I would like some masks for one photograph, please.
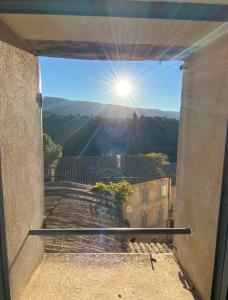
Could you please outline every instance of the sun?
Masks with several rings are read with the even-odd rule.
[[[115,84],[115,90],[118,95],[122,97],[126,97],[131,95],[132,91],[132,85],[129,80],[125,79],[119,79]]]

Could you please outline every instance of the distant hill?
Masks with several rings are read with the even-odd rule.
[[[155,109],[151,109],[135,108],[126,106],[107,104],[103,104],[95,102],[83,101],[77,101],[79,100],[72,101],[65,99],[61,98],[49,97],[44,97],[44,101],[43,110],[45,114],[49,114],[54,113],[64,115],[72,114],[74,115],[78,114],[82,115],[95,116],[100,116],[104,118],[117,119],[124,119],[132,116],[133,112],[136,112],[138,116],[145,116],[156,117],[154,116],[179,119],[179,111],[164,111]]]
[[[128,119],[115,119],[77,115],[70,114],[66,115],[56,114],[47,114],[43,113],[43,131],[52,137],[54,142],[63,146],[63,152],[64,156],[70,156],[85,155],[92,156],[112,154],[130,154],[140,153],[145,154],[154,152],[163,153],[169,156],[170,161],[176,162],[179,120],[171,118],[158,117],[132,116]]]

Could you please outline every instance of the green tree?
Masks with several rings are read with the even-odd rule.
[[[53,140],[56,144],[60,144],[63,148],[63,155],[68,156],[84,154],[82,155],[104,155],[110,152],[123,153],[127,153],[133,155],[153,153],[163,153],[168,155],[170,162],[176,162],[179,121],[174,119],[170,119],[162,117],[148,117],[143,116],[139,117],[135,114],[131,118],[114,120],[97,117],[81,116],[70,115],[66,116],[54,114],[43,114],[43,124],[44,132],[51,136]]]
[[[131,120],[129,120],[128,131],[127,151],[128,154],[133,155],[138,155],[139,153],[139,125],[138,118],[136,112],[134,112]]]
[[[46,169],[49,165],[53,164],[56,164],[57,160],[62,157],[62,146],[54,143],[50,136],[45,133],[43,135],[43,143],[44,161],[44,166]]]
[[[145,155],[148,156],[155,160],[156,161],[161,164],[169,164],[170,162],[169,163],[169,158],[167,154],[161,153],[157,153],[153,152]]]

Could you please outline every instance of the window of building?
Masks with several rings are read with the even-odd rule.
[[[144,203],[148,201],[148,189],[149,188],[145,187],[141,190],[141,195],[142,203]]]
[[[126,208],[126,212],[128,213],[132,213],[132,206],[130,205],[129,204]]]
[[[95,171],[96,169],[96,168],[95,164],[90,164],[89,167],[90,172],[91,171]]]
[[[146,214],[145,213],[142,217],[141,223],[142,227],[147,227],[148,225],[148,218]]]
[[[159,186],[158,194],[159,198],[164,197],[165,197],[167,193],[167,189],[165,184],[163,184]]]
[[[162,224],[163,223],[163,219],[164,211],[162,206],[161,206],[157,208],[157,224]]]

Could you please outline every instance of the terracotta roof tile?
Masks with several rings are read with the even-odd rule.
[[[123,155],[120,159],[120,163],[118,166],[117,156],[85,156],[77,157],[79,156],[64,157],[59,160],[56,171],[57,180],[66,180],[86,184],[93,184],[97,182],[118,182],[122,180],[125,180],[132,184],[139,183],[161,178],[169,177],[164,167],[151,158],[146,156],[137,156]]]

